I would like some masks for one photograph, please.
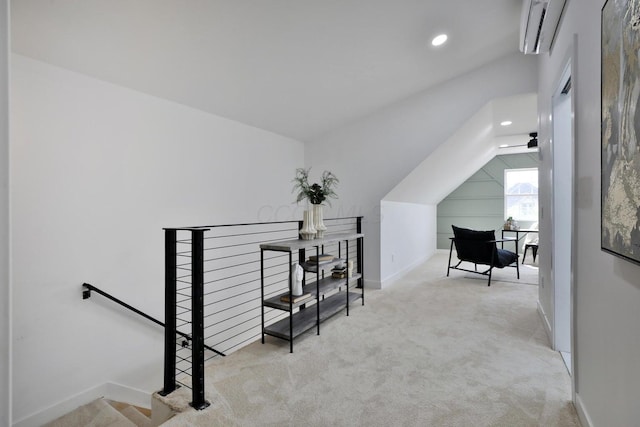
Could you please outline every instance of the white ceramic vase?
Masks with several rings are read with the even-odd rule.
[[[301,229],[299,233],[303,240],[311,240],[315,238],[316,234],[316,230],[314,226],[313,215],[313,211],[309,210],[305,210],[303,214],[303,224]]]
[[[323,206],[320,204],[313,204],[313,217],[314,227],[316,231],[316,238],[323,238],[325,232],[327,228],[323,222]]]

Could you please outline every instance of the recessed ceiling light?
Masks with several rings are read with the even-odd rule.
[[[512,121],[506,120],[507,121],[503,121],[499,124],[502,126],[508,126],[512,124]]]
[[[501,148],[507,148],[510,146],[507,144],[502,144],[498,147]]]
[[[432,45],[435,46],[439,46],[443,44],[447,41],[448,37],[446,34],[441,34],[437,36],[432,40]]]

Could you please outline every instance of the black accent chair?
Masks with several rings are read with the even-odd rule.
[[[447,273],[449,277],[450,268],[488,276],[488,287],[491,283],[492,268],[503,268],[508,266],[515,267],[517,271],[517,277],[519,280],[519,270],[518,255],[511,251],[499,248],[497,244],[507,241],[511,242],[513,239],[495,239],[495,231],[479,231],[457,227],[452,225],[454,236],[451,240],[451,245]],[[475,264],[475,269],[471,270],[460,267],[462,262],[469,262]],[[456,251],[459,262],[455,265],[451,264],[452,255],[454,246]],[[478,264],[490,267],[483,271],[478,271]]]

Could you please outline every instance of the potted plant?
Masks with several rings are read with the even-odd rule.
[[[504,225],[504,230],[510,230],[512,229],[513,217],[511,216],[509,216],[506,221]]]
[[[309,184],[309,173],[311,169],[297,168],[294,180],[293,192],[297,192],[296,201],[298,203],[306,199],[312,204],[314,210],[305,210],[303,226],[300,232],[303,239],[312,239],[315,237],[322,238],[326,229],[323,220],[322,204],[326,201],[330,205],[330,198],[338,198],[334,189],[339,182],[338,178],[331,172],[325,170],[322,175],[320,183]]]

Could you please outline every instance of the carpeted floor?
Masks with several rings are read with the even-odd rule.
[[[213,404],[205,411],[189,409],[168,422],[164,426],[454,426],[579,426],[571,400],[570,379],[559,353],[552,351],[537,311],[537,266],[522,266],[520,282],[515,279],[515,270],[507,269],[496,272],[491,287],[486,287],[486,278],[456,271],[446,278],[447,252],[439,251],[435,256],[388,289],[366,292],[366,305],[353,308],[348,318],[342,312],[323,324],[320,337],[313,330],[294,341],[294,354],[288,353],[288,342],[268,337],[264,345],[258,341],[225,358],[217,358],[207,369],[207,397]],[[181,388],[172,397],[177,403],[188,390]]]

